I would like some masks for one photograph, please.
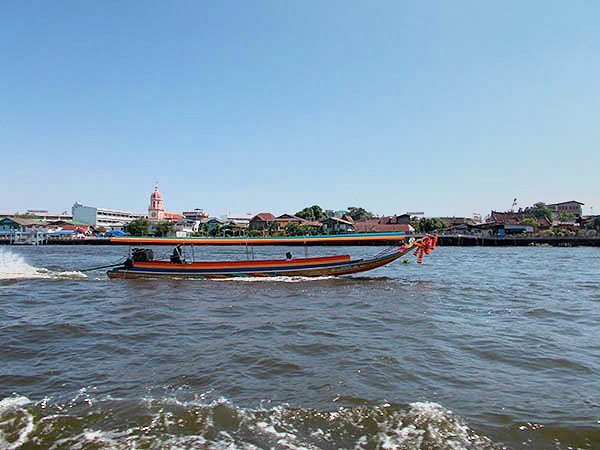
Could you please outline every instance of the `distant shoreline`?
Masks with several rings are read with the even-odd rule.
[[[439,235],[438,245],[443,246],[469,246],[502,247],[513,246],[517,247],[532,246],[575,247],[585,246],[586,247],[600,247],[600,237],[589,238],[583,237],[482,237],[466,235],[451,235],[449,236]],[[124,244],[112,242],[109,238],[94,238],[88,239],[62,240],[50,241],[42,245],[122,245]],[[397,241],[367,241],[344,243],[343,246],[391,246],[398,245]],[[306,246],[339,246],[339,243],[307,243]],[[0,245],[8,245],[21,246],[24,244],[10,244],[10,240],[0,240]],[[304,242],[289,242],[289,246],[304,246]],[[141,243],[131,243],[131,245],[147,245],[149,244]]]

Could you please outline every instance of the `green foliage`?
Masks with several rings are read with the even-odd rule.
[[[537,218],[533,217],[528,217],[524,219],[523,219],[521,223],[523,225],[531,226],[535,229],[539,228],[539,221]]]
[[[417,233],[421,232],[421,229],[420,220],[418,217],[414,216],[413,215],[410,219],[410,225],[414,228]]]
[[[533,216],[539,219],[545,217],[547,217],[551,222],[553,217],[553,212],[546,204],[542,202],[537,202],[539,203],[534,204],[530,211]]]
[[[319,221],[324,220],[327,216],[324,210],[318,205],[313,205],[313,206],[305,208],[295,214],[297,216],[309,221]]]
[[[210,228],[208,232],[210,236],[215,237],[221,235],[222,227],[222,225],[217,223],[211,228]]]
[[[576,231],[565,228],[557,227],[553,227],[549,230],[552,236],[561,237],[572,237],[577,235]]]
[[[286,235],[293,236],[298,236],[315,235],[320,233],[318,228],[306,225],[301,225],[295,222],[291,222],[286,225],[285,231]]]
[[[149,222],[144,218],[137,218],[130,222],[127,226],[127,231],[130,235],[137,236],[144,236],[148,234],[148,230]]]
[[[411,217],[411,224],[417,233],[428,233],[446,228],[448,227],[448,224],[439,218],[423,218]]]
[[[104,233],[108,230],[106,228],[102,226],[99,226],[95,228],[95,231],[98,233]]]
[[[286,225],[285,229],[285,233],[290,236],[296,236],[301,235],[301,225],[296,222],[290,222]]]
[[[575,216],[573,214],[563,211],[558,214],[558,220],[561,222],[572,222],[575,218]]]
[[[366,219],[374,217],[373,213],[368,211],[361,207],[349,207],[348,210],[349,214],[352,218],[352,219],[356,221],[357,220]]]
[[[171,222],[167,220],[162,220],[157,223],[155,227],[155,234],[158,236],[165,236],[172,232],[173,226],[172,222]]]

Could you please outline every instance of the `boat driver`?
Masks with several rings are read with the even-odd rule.
[[[183,261],[182,251],[181,246],[182,248],[182,244],[178,244],[173,250],[173,252],[170,259],[171,262],[177,264],[181,264]]]

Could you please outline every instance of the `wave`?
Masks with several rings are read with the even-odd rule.
[[[0,249],[0,280],[38,279],[67,279],[88,278],[84,273],[77,271],[52,271],[48,269],[35,267],[28,264],[22,256],[11,252],[4,249]]]
[[[29,447],[58,449],[103,448],[121,449],[138,448],[206,448],[250,449],[265,448],[305,449],[334,449],[343,448],[366,449],[499,449],[503,447],[480,435],[468,426],[464,420],[438,404],[427,402],[398,406],[387,404],[375,406],[341,407],[333,411],[283,406],[253,409],[237,407],[224,398],[207,404],[202,400],[183,402],[173,399],[144,399],[133,402],[121,399],[96,400],[85,395],[65,404],[51,404],[46,400],[34,404],[25,397],[13,396],[0,401],[0,448],[17,449],[25,444]]]

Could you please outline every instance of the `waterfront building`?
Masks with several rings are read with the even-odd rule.
[[[176,213],[166,212],[164,208],[164,201],[163,196],[159,189],[158,184],[156,183],[155,188],[150,197],[150,201],[148,209],[148,219],[151,225],[151,227],[158,222],[164,220],[168,220],[174,222],[185,218],[184,215]]]
[[[326,210],[325,213],[328,217],[332,217],[341,218],[343,219],[343,215],[344,216],[349,214],[349,211],[345,210]]]
[[[282,214],[274,219],[277,224],[277,230],[275,230],[279,232],[284,233],[286,228],[288,224],[293,223],[297,223],[298,225],[302,225],[307,221],[300,217],[289,214]]]
[[[90,225],[80,222],[60,220],[48,222],[48,227],[55,230],[64,231],[73,231],[80,234],[89,234],[92,230]]]
[[[150,197],[150,203],[148,207],[148,219],[150,223],[155,223],[164,220],[165,211],[164,208],[164,202],[162,194],[159,190],[158,184],[156,184],[155,188]]]
[[[410,222],[410,215],[406,214],[401,215],[385,216],[358,220],[354,222],[354,228],[356,232],[400,232],[411,233],[415,231]]]
[[[568,201],[552,204],[547,205],[553,212],[555,219],[561,214],[567,214],[576,217],[580,217],[582,214],[582,206],[585,204],[574,200],[570,200],[572,201]]]
[[[276,226],[275,216],[270,213],[259,213],[252,218],[249,223],[249,229],[257,231],[269,231],[273,230]]]
[[[201,220],[209,217],[208,213],[206,213],[203,209],[197,208],[196,209],[189,211],[183,211],[182,215],[186,219],[193,222],[197,221],[201,221]]]
[[[82,204],[77,201],[72,208],[73,221],[97,227],[103,227],[115,230],[116,229],[122,229],[130,222],[136,219],[146,217],[142,214],[120,210],[96,207],[82,205]]]
[[[54,212],[50,212],[47,210],[30,210],[32,209],[26,211],[26,215],[31,215],[40,220],[49,221],[57,221],[61,220],[68,221],[73,219],[73,216],[66,211],[60,213]]]
[[[490,214],[486,219],[485,223],[494,223],[512,225],[518,225],[528,218],[535,218],[539,225],[539,229],[546,229],[552,226],[552,219],[545,216],[536,218],[532,214],[530,209],[526,209],[524,210],[520,209],[517,211],[500,212],[492,210]]]
[[[348,216],[343,216],[346,218],[340,218],[332,216],[322,221],[322,229],[325,234],[332,234],[349,233],[354,231],[354,221]]]
[[[250,222],[254,215],[250,213],[242,214],[233,214],[231,213],[227,215],[226,219],[228,223],[232,223],[236,228],[243,229],[248,228]]]
[[[35,245],[42,244],[46,242],[49,230],[48,225],[44,222],[37,219],[30,219],[9,217],[0,218],[0,239],[7,240],[13,244],[26,244]]]
[[[467,224],[474,224],[475,222],[473,219],[465,217],[457,217],[453,216],[451,217],[447,216],[449,217],[439,217],[439,219],[443,221],[449,227],[456,227],[463,226]]]
[[[203,220],[201,223],[206,225],[208,231],[211,232],[215,230],[217,228],[226,224],[227,222],[226,220],[216,217],[211,217]]]
[[[533,234],[535,231],[534,227],[530,225],[526,225],[518,223],[513,223],[494,221],[488,221],[482,223],[472,224],[467,224],[469,234],[485,237],[490,237],[494,236],[503,237],[509,235]]]

